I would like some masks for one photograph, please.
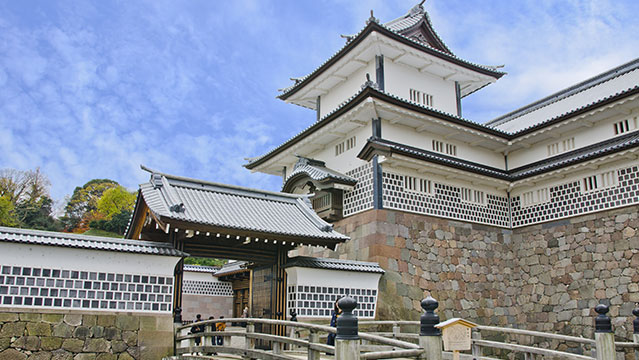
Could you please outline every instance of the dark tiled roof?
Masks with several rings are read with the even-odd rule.
[[[421,3],[412,8],[407,14],[403,16],[383,24],[386,27],[390,30],[405,36],[407,32],[421,24],[425,25],[434,38],[433,41],[436,43],[432,45],[427,42],[425,44],[448,53],[452,55],[452,53],[437,33],[433,27],[427,12],[425,10]],[[417,41],[424,42],[417,39]]]
[[[304,196],[265,191],[216,183],[164,174],[143,168],[152,173],[150,182],[140,185],[140,191],[144,200],[149,208],[157,217],[227,229],[297,237],[308,240],[337,241],[345,241],[349,238],[333,230],[332,226],[317,216],[311,207],[309,200]]]
[[[521,179],[585,161],[612,153],[639,146],[639,130],[628,134],[623,135],[592,145],[559,155],[521,167],[510,170],[509,172],[512,181]]]
[[[498,137],[506,139],[512,138],[509,133],[496,129],[491,128],[486,126],[434,108],[408,101],[404,99],[382,91],[371,86],[365,86],[356,93],[318,121],[312,124],[285,142],[261,156],[251,159],[250,162],[244,165],[247,169],[252,169],[277,154],[301,140],[307,136],[331,122],[369,97],[374,97],[380,100],[391,102],[408,109],[434,116],[444,120]]]
[[[295,177],[302,175],[304,175],[316,181],[322,182],[331,181],[351,185],[355,185],[358,180],[326,167],[323,161],[316,160],[303,157],[299,157],[299,159],[290,175],[286,179],[284,187],[286,187],[286,182]]]
[[[627,63],[614,68],[567,88],[541,99],[523,107],[501,116],[486,123],[487,126],[494,127],[504,124],[519,117],[566,98],[581,92],[632,71],[639,69],[639,57]]]
[[[352,37],[350,41],[326,61],[309,74],[296,80],[295,84],[287,88],[282,89],[282,93],[278,97],[283,100],[287,99],[292,94],[303,87],[346,54],[360,42],[369,34],[375,31],[399,41],[414,48],[425,52],[429,54],[449,61],[457,65],[479,72],[497,79],[504,75],[504,72],[497,71],[493,68],[473,63],[459,58],[449,53],[427,45],[422,42],[405,36],[375,21],[371,21],[361,31]]]
[[[247,268],[247,262],[245,261],[236,261],[225,264],[221,269],[220,269],[213,274],[218,277],[221,276],[228,275],[240,272],[249,271]]]
[[[195,272],[209,273],[213,273],[217,272],[220,268],[216,267],[199,265],[189,264],[184,264],[183,269],[184,267],[184,271]]]
[[[172,245],[165,243],[136,240],[131,240],[66,233],[4,227],[0,227],[0,242],[8,242],[49,246],[56,246],[95,250],[133,253],[154,255],[175,256],[180,257],[189,255],[176,249]]]
[[[319,258],[300,256],[290,258],[285,266],[286,268],[293,267],[314,268],[321,269],[334,270],[378,273],[383,274],[385,271],[380,267],[378,263],[348,260],[344,260],[327,258]]]
[[[480,164],[459,159],[430,151],[401,144],[386,140],[372,138],[368,140],[367,144],[357,156],[367,160],[377,151],[392,152],[416,158],[425,161],[456,168],[470,172],[508,181],[514,181],[590,160],[609,154],[621,151],[639,146],[639,130],[631,133],[613,138],[593,145],[568,152],[521,167],[506,171],[485,166]]]
[[[373,154],[377,150],[387,151],[400,154],[435,163],[456,168],[463,170],[504,180],[509,180],[509,176],[506,171],[453,157],[431,151],[418,148],[402,144],[387,140],[375,138],[370,138],[366,145],[357,156],[363,159],[368,160]]]

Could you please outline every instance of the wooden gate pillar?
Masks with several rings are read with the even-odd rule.
[[[182,320],[181,316],[182,306],[182,294],[184,266],[184,257],[176,265],[174,272],[174,287],[173,302],[174,322],[181,322]],[[184,250],[184,242],[178,239],[177,233],[171,231],[170,235],[170,239],[175,249],[182,251]]]

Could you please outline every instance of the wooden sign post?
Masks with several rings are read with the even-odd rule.
[[[435,325],[435,327],[442,330],[442,335],[445,351],[453,351],[453,360],[459,360],[459,351],[464,350],[471,350],[471,329],[478,325],[460,318],[453,318]]]

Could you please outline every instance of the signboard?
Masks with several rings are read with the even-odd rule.
[[[442,330],[442,334],[444,345],[444,350],[448,351],[461,350],[471,350],[471,328],[465,325],[461,324],[454,324],[447,327]]]

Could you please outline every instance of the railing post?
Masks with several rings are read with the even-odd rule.
[[[311,349],[310,345],[314,343],[319,343],[319,334],[316,330],[312,329],[311,329],[309,333],[309,341],[308,354],[307,359],[310,360],[320,360],[320,352],[317,350]]]
[[[636,308],[632,310],[632,314],[636,317],[633,321],[633,342],[635,343],[639,343],[639,308]],[[635,360],[639,360],[639,349],[635,349],[634,351],[635,355]]]
[[[437,309],[439,304],[435,299],[430,296],[422,300],[421,305],[425,312],[420,319],[420,330],[419,345],[425,350],[421,358],[423,360],[442,360],[442,346],[441,331],[434,326],[440,322],[438,315],[433,312]]]
[[[600,304],[595,307],[595,311],[599,314],[595,319],[595,330],[596,352],[596,360],[615,360],[615,352],[614,335],[612,331],[611,319],[606,314],[609,310],[608,305]]]
[[[245,338],[245,349],[248,350],[253,350],[255,347],[255,339],[254,339],[247,336]],[[246,328],[246,335],[250,334],[253,334],[255,331],[255,327],[254,323],[248,322],[247,321]],[[249,356],[244,356],[244,359],[251,359],[251,357]]]
[[[340,299],[337,305],[342,310],[342,314],[337,319],[337,324],[335,343],[335,360],[359,360],[360,354],[360,346],[358,332],[358,318],[351,312],[358,306],[357,301],[353,298],[347,296]]]
[[[392,333],[393,331],[393,338],[398,339],[398,337],[401,333],[401,328],[399,324],[395,323],[394,325],[393,323]]]
[[[177,337],[181,335],[178,331],[177,329],[182,325],[182,320],[181,313],[182,311],[180,307],[176,307],[174,310],[174,323],[173,321],[174,334],[175,338],[174,339],[174,349],[173,354],[176,355],[176,349],[182,346],[182,341],[177,341]]]
[[[483,355],[483,351],[481,346],[476,344],[472,344],[472,354],[473,358],[478,359],[482,357]],[[479,329],[476,328],[472,330],[471,336],[473,340],[481,340],[481,333]]]

